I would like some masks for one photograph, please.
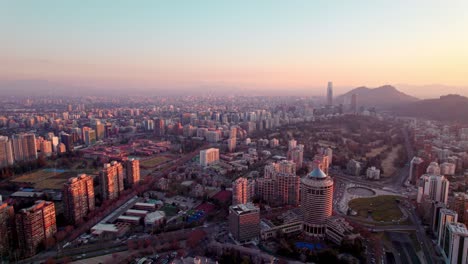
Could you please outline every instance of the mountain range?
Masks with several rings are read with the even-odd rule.
[[[419,117],[437,120],[452,121],[457,121],[468,122],[468,98],[460,95],[449,94],[436,99],[430,99],[422,100],[408,104],[401,105],[394,108],[394,112],[400,115],[415,117]]]
[[[390,85],[385,85],[380,87],[375,88],[361,87],[356,88],[344,94],[339,96],[335,99],[336,103],[340,104],[349,105],[351,101],[351,97],[355,94],[357,98],[357,105],[367,107],[374,107],[382,109],[385,109],[393,107],[397,105],[406,104],[418,101],[420,99],[406,94],[398,90],[394,87]]]

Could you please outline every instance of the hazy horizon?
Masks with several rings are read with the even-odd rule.
[[[468,20],[464,13],[468,8],[467,1],[451,1],[449,5],[440,5],[438,1],[411,2],[403,1],[314,2],[308,1],[285,2],[217,1],[199,1],[195,3],[141,1],[137,3],[106,1],[82,3],[45,0],[34,2],[11,1],[0,4],[0,27],[2,47],[0,54],[0,80],[40,80],[72,87],[88,87],[110,91],[125,89],[174,92],[222,89],[224,93],[241,92],[324,96],[327,81],[333,81],[335,96],[359,86],[374,87],[390,84],[406,94],[421,98],[431,98],[450,93],[468,96],[468,37],[465,33]]]

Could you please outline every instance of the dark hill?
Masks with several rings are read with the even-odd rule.
[[[395,112],[401,115],[417,117],[420,117],[437,120],[454,121],[459,121],[468,122],[468,98],[458,95],[453,94],[439,97],[441,98],[423,100],[404,105],[397,108],[395,108]]]
[[[349,106],[353,93],[357,95],[357,104],[358,106],[382,108],[390,108],[397,105],[405,104],[418,101],[419,99],[408,95],[404,93],[399,91],[394,87],[390,85],[386,85],[376,88],[358,87],[336,98],[336,102],[339,104],[341,103]]]

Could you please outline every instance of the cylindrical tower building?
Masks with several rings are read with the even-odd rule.
[[[304,218],[304,229],[307,234],[321,237],[325,235],[325,221],[332,215],[333,197],[333,189],[334,183],[331,177],[327,175],[319,168],[316,168],[301,180],[301,207]]]

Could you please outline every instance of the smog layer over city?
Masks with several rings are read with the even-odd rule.
[[[83,264],[156,263],[160,264],[245,263],[468,264],[468,1],[304,1],[213,1],[61,1],[45,0],[41,1],[3,1],[0,8],[0,263],[70,263]]]

